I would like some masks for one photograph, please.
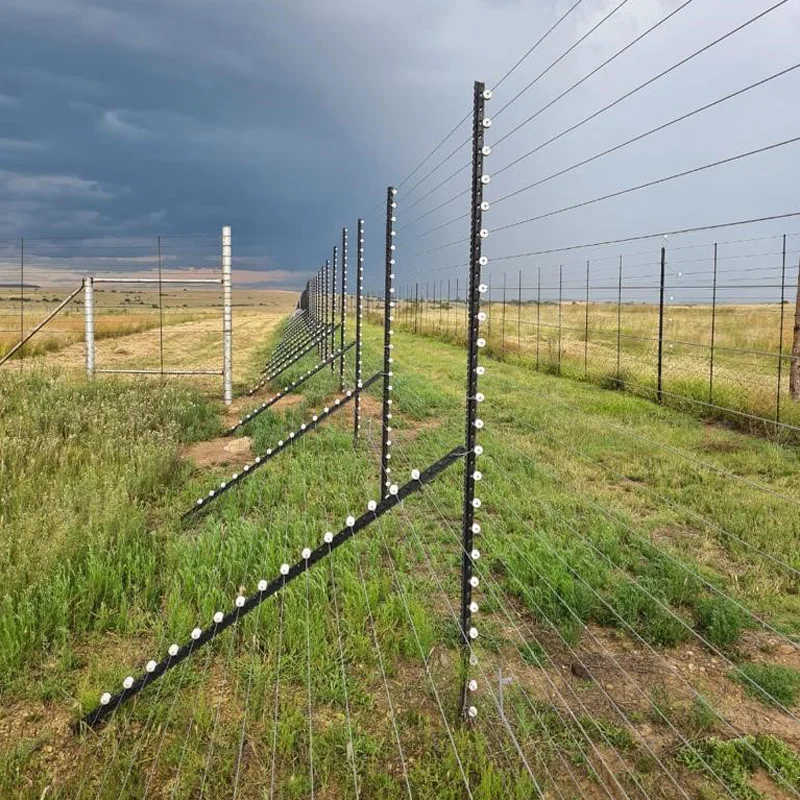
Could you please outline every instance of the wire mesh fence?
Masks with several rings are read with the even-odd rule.
[[[497,358],[518,360],[544,372],[592,381],[609,388],[626,390],[713,417],[724,417],[754,431],[800,433],[800,386],[791,386],[791,367],[800,357],[797,337],[800,233],[684,245],[674,236],[665,250],[663,279],[659,246],[648,252],[642,248],[544,268],[530,264],[514,272],[488,273],[485,303],[488,317],[486,336],[490,353]],[[466,323],[463,280],[442,279],[400,286],[398,320],[407,331],[464,342]]]

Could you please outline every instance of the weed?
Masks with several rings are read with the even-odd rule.
[[[800,695],[800,671],[793,668],[779,665],[762,663],[750,663],[739,666],[738,671],[731,673],[732,677],[744,686],[747,692],[758,699],[766,705],[774,705],[779,704],[787,708],[795,706]]]

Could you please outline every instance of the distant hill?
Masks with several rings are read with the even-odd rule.
[[[19,283],[0,283],[0,289],[17,289],[17,290],[21,288],[26,289],[39,289],[42,287],[40,285],[24,283],[20,285]]]

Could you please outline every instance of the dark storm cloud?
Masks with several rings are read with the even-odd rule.
[[[399,180],[470,105],[471,83],[475,77],[493,81],[568,7],[565,3],[468,0],[388,2],[384,0],[304,0],[297,2],[153,0],[0,0],[0,236],[116,236],[131,242],[160,233],[215,235],[222,224],[232,224],[241,270],[271,269],[289,282],[327,257],[341,227],[363,214],[376,234],[383,186]],[[797,131],[800,114],[792,101],[798,82],[795,75],[735,104],[493,209],[492,227],[782,138]],[[581,131],[502,176],[491,187],[497,197],[793,62],[797,10],[789,3],[769,19]],[[507,254],[572,242],[787,209],[796,201],[788,175],[798,162],[796,151],[780,153],[634,199],[510,231],[492,246]],[[762,3],[697,0],[658,32],[495,151],[495,169],[756,12]],[[632,0],[504,114],[492,133],[511,128],[676,6],[678,0]],[[557,33],[512,76],[494,102],[496,109],[617,3],[586,0]],[[461,261],[463,248],[447,248],[425,257],[412,254],[461,237],[465,227],[459,223],[419,239],[400,236],[399,279]],[[464,211],[462,201],[426,218],[413,230],[420,234]],[[413,209],[416,217],[464,186],[456,180]],[[429,185],[459,167],[466,150],[442,169]]]

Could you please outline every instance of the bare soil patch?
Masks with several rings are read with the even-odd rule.
[[[232,438],[222,437],[208,441],[195,443],[182,449],[181,456],[186,460],[190,460],[199,468],[211,466],[234,465],[242,466],[250,462],[252,454],[251,450],[252,438],[244,436]]]

